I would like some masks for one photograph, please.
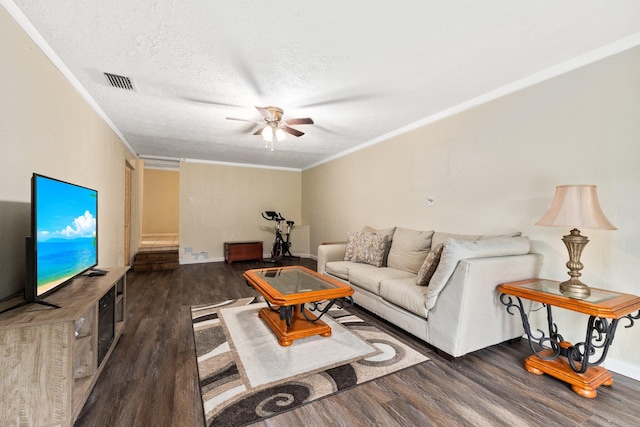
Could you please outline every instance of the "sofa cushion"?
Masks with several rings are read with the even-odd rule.
[[[415,284],[415,274],[405,271],[387,267],[382,267],[378,268],[364,264],[360,264],[358,265],[370,267],[368,268],[355,267],[349,270],[349,283],[367,290],[379,296],[380,288],[380,283],[385,280],[391,279],[406,278],[411,279]]]
[[[345,251],[345,256],[344,260],[359,263],[364,263],[380,267],[382,264],[388,237],[386,235],[369,232],[348,232],[347,247]]]
[[[445,244],[439,244],[430,251],[417,274],[416,284],[420,286],[427,286],[437,267],[439,263],[443,248]]]
[[[419,316],[426,318],[428,311],[425,306],[427,288],[415,285],[415,280],[411,278],[398,278],[396,279],[389,279],[385,280],[380,283],[380,296],[385,300],[398,306]]]
[[[388,237],[388,243],[392,242],[394,233],[396,228],[397,227],[393,227],[385,229],[375,229],[372,227],[368,226],[364,226],[362,230],[360,231],[365,232],[370,232],[378,234],[385,235]]]
[[[431,309],[435,304],[437,297],[446,284],[456,268],[459,261],[465,259],[517,255],[529,253],[530,249],[530,242],[528,237],[497,237],[470,241],[448,239],[445,243],[439,264],[431,280],[427,289],[426,309]]]
[[[421,231],[413,230],[397,227],[393,236],[393,240],[388,257],[387,266],[417,274],[431,247],[431,240],[434,232],[433,230],[425,231]]]
[[[436,231],[433,236],[432,241],[432,247],[442,244],[448,239],[451,238],[458,240],[472,241],[485,239],[499,237],[517,237],[521,236],[522,232],[517,232],[500,235],[473,235],[457,234],[444,232],[440,232]]]
[[[353,263],[349,261],[333,261],[325,263],[325,272],[327,273],[345,280],[349,280],[349,268]]]

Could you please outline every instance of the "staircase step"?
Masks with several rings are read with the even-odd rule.
[[[134,263],[133,271],[138,272],[151,271],[170,270],[177,269],[179,266],[179,262],[155,262],[153,263]]]
[[[179,266],[179,253],[177,249],[175,250],[142,251],[136,254],[134,261],[134,271],[151,271],[177,269]]]

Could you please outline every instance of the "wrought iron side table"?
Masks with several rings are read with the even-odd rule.
[[[634,324],[634,320],[640,319],[640,297],[633,295],[592,288],[590,297],[578,299],[562,294],[559,289],[559,282],[542,279],[531,279],[522,281],[502,284],[497,287],[501,301],[512,316],[514,307],[519,311],[531,350],[534,354],[524,360],[524,369],[539,376],[545,373],[570,384],[573,391],[584,397],[593,398],[597,396],[596,388],[602,385],[611,385],[614,381],[609,371],[599,365],[605,360],[609,348],[613,341],[618,322],[624,319],[629,323],[624,328],[631,328]],[[552,306],[589,315],[585,341],[573,345],[562,338],[552,316]],[[537,335],[532,332],[521,298],[541,303],[546,307],[547,315],[548,331],[537,330]]]

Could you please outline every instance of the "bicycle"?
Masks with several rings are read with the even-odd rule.
[[[291,254],[290,249],[292,245],[290,241],[290,232],[295,223],[294,221],[285,219],[279,212],[271,211],[266,211],[262,213],[263,218],[272,221],[276,221],[275,232],[275,240],[272,246],[270,262],[277,263],[281,263],[283,257],[300,258]],[[282,236],[282,224],[283,220],[287,225],[287,230],[285,235],[286,239]]]

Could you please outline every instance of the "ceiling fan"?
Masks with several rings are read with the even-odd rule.
[[[271,142],[271,151],[273,151],[273,140],[281,140],[285,137],[285,133],[293,135],[297,137],[304,135],[304,133],[289,126],[290,125],[315,124],[311,118],[295,118],[286,120],[282,120],[283,112],[281,108],[273,106],[261,107],[256,106],[256,108],[265,121],[255,121],[246,119],[230,117],[226,117],[226,119],[256,123],[264,126],[252,134],[257,135],[262,135],[265,142],[265,147],[267,147],[267,143]]]

